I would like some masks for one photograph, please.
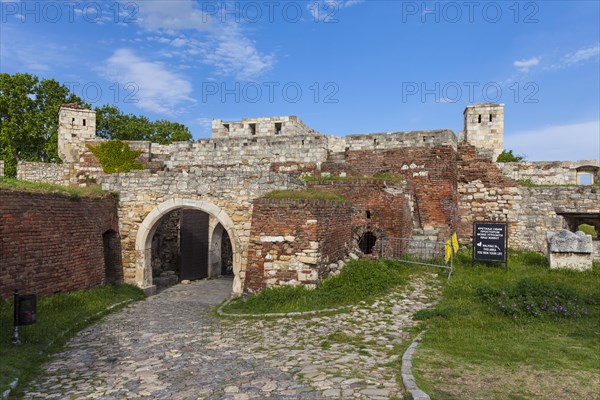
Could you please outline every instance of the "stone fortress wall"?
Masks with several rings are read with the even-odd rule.
[[[123,254],[124,278],[145,288],[152,288],[151,245],[156,226],[168,212],[184,208],[198,209],[210,213],[211,231],[219,225],[227,231],[234,249],[235,292],[288,281],[309,283],[329,272],[322,263],[302,263],[299,256],[282,255],[275,264],[264,258],[274,249],[279,254],[290,249],[297,252],[314,251],[318,258],[327,253],[327,263],[333,264],[331,245],[337,243],[326,231],[305,232],[308,244],[261,241],[260,237],[303,236],[302,232],[284,235],[276,232],[305,220],[327,221],[332,227],[344,225],[351,236],[339,254],[358,251],[356,241],[368,231],[375,236],[402,237],[424,236],[444,241],[455,231],[464,243],[469,241],[474,220],[509,221],[509,245],[516,248],[533,248],[544,252],[545,229],[572,228],[579,222],[591,223],[600,231],[597,186],[561,186],[545,189],[523,186],[518,182],[524,179],[533,184],[558,185],[577,184],[582,174],[591,174],[595,183],[600,170],[597,161],[537,163],[495,163],[497,156],[502,151],[504,131],[504,106],[497,104],[479,104],[466,107],[464,114],[464,129],[457,138],[451,130],[377,133],[339,137],[317,133],[294,116],[243,119],[237,122],[213,121],[213,138],[162,145],[146,142],[129,142],[131,147],[142,151],[140,159],[148,169],[124,174],[105,175],[87,146],[103,140],[95,137],[95,117],[93,112],[65,104],[60,113],[59,147],[63,165],[19,162],[19,178],[29,180],[84,185],[94,182],[101,183],[105,189],[120,193],[119,224]],[[332,216],[328,218],[318,211],[319,205],[259,199],[264,193],[274,190],[297,190],[306,188],[339,193],[347,197],[349,204],[342,208],[328,205]],[[300,175],[311,175],[316,181],[300,180]],[[538,195],[549,201],[536,201]]]

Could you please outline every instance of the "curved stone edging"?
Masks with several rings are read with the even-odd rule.
[[[4,391],[2,395],[2,399],[8,399],[9,396],[12,390],[18,385],[19,379],[20,378],[15,378],[9,385],[7,390]]]
[[[296,316],[313,315],[328,312],[335,312],[339,311],[353,307],[353,305],[342,306],[337,308],[317,310],[300,312],[276,313],[256,314],[236,314],[226,313],[221,310],[231,302],[233,298],[229,298],[217,309],[217,313],[219,316],[243,318],[244,317],[287,317]]]
[[[403,383],[413,400],[430,400],[430,397],[422,390],[417,386],[412,373],[412,357],[413,353],[417,346],[422,336],[428,329],[424,329],[421,333],[419,333],[408,348],[404,353],[402,359],[402,364],[401,371]]]
[[[118,306],[121,305],[134,302],[134,300],[124,300],[124,301],[114,304],[90,316],[83,321],[85,323],[91,319],[109,311]],[[9,385],[7,390],[2,393],[2,399],[5,400],[10,396],[11,391],[15,389],[19,382],[19,378],[15,378]],[[55,340],[62,337],[68,333],[70,330],[69,328],[58,335],[54,340],[50,341],[43,351],[44,351],[54,344]]]

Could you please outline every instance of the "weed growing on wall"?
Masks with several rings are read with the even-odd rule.
[[[109,141],[94,145],[88,145],[88,147],[93,154],[97,157],[105,173],[111,174],[114,173],[122,173],[129,172],[133,170],[140,170],[145,168],[141,163],[137,161],[137,157],[141,154],[141,150],[132,150],[129,145],[119,140],[109,140]]]

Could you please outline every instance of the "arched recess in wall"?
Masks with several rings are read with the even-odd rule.
[[[103,241],[105,274],[104,279],[105,284],[116,284],[122,282],[122,274],[121,245],[119,234],[111,229],[103,233],[102,237]]]
[[[385,236],[384,232],[379,228],[368,225],[362,225],[353,228],[352,234],[354,245],[356,250],[360,250],[364,254],[378,254],[380,251],[380,239]]]
[[[211,276],[227,276],[234,275],[233,270],[233,247],[227,231],[220,222],[218,223],[212,232],[211,237],[210,262]]]
[[[214,204],[202,200],[182,199],[177,198],[168,200],[158,205],[148,214],[140,225],[136,237],[135,249],[138,255],[136,262],[135,282],[142,288],[148,288],[152,287],[152,268],[151,263],[152,239],[161,219],[166,215],[172,211],[180,209],[193,209],[202,211],[210,215],[215,218],[226,232],[231,242],[232,252],[232,258],[234,279],[232,291],[235,293],[242,293],[241,281],[239,276],[241,269],[241,246],[233,223],[229,216],[222,210]]]

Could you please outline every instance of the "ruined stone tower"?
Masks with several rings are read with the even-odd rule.
[[[494,162],[503,150],[504,146],[504,104],[486,103],[479,103],[481,104],[470,105],[465,108],[464,115],[464,128],[461,139],[477,148],[479,154],[490,157]]]
[[[95,111],[83,108],[77,104],[63,104],[59,111],[58,144],[58,150],[60,158],[65,162],[79,162],[79,156],[85,148],[86,141],[93,141],[96,137],[96,115]]]

